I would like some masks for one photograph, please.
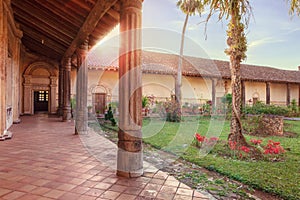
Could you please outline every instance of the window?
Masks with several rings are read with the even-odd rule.
[[[38,100],[39,102],[43,102],[48,101],[48,91],[39,91],[38,94]]]

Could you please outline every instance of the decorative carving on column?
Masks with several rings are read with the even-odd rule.
[[[86,133],[88,126],[88,117],[87,102],[88,78],[88,69],[86,57],[88,52],[88,38],[76,51],[77,59],[77,63],[78,69],[77,67],[76,98],[76,107],[75,128],[75,134],[81,134]]]
[[[290,84],[288,83],[286,84],[287,90],[286,103],[287,106],[291,105],[290,104]]]
[[[65,84],[63,84],[64,78],[64,67],[61,65],[59,65],[59,75],[58,92],[58,104],[59,104],[57,113],[59,117],[60,116],[64,115],[63,114],[63,96],[64,92],[63,88],[64,89],[63,85]]]
[[[142,19],[141,14],[142,4],[142,0],[123,0],[121,3],[120,18],[120,31],[121,35],[120,42],[119,73],[119,125],[118,140],[117,175],[128,177],[137,177],[143,174],[142,136],[141,128],[142,124],[142,96],[141,79],[142,75],[141,70],[141,31]]]
[[[71,84],[71,58],[67,58],[63,60],[64,74],[64,83],[63,87],[64,89],[63,98],[64,102],[63,109],[63,115],[62,120],[65,121],[70,121],[71,119],[71,107],[70,100],[71,94],[70,96]]]
[[[49,113],[51,114],[55,114],[56,112],[56,93],[57,81],[57,77],[55,76],[50,76],[50,106]]]
[[[266,82],[266,104],[269,105],[270,103],[270,95],[271,97],[270,88],[270,82]]]
[[[23,75],[24,79],[24,85],[23,83],[24,89],[24,114],[33,114],[33,109],[32,100],[33,102],[32,95],[32,85],[31,80],[32,76],[30,75]]]

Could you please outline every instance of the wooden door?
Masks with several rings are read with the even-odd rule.
[[[48,99],[49,101],[48,91],[34,91],[34,112],[41,111],[48,111]]]
[[[94,93],[94,109],[96,113],[103,114],[105,113],[106,99],[106,93]]]

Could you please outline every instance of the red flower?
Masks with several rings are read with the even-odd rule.
[[[249,153],[250,149],[248,147],[244,146],[243,146],[239,149],[241,150],[245,152],[245,153]]]
[[[229,146],[231,150],[235,150],[236,148],[236,144],[238,143],[230,141],[229,142]]]
[[[219,138],[215,137],[211,137],[210,140],[213,141],[218,141]]]
[[[250,142],[251,142],[255,145],[257,145],[261,144],[262,140],[251,139]]]
[[[205,136],[201,136],[198,132],[197,134],[196,132],[195,137],[196,138],[198,142],[203,142],[205,140]]]

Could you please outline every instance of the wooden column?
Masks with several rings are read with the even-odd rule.
[[[71,79],[71,58],[67,58],[63,61],[64,73],[64,81],[63,89],[64,87],[63,98],[63,115],[62,120],[65,121],[70,121],[71,119],[71,106],[70,101]]]
[[[52,114],[56,114],[57,110],[56,109],[56,98],[57,82],[57,77],[55,76],[50,76],[50,92],[49,90],[50,96],[50,108],[49,113]]]
[[[290,104],[290,84],[288,83],[285,85],[287,86],[287,90],[286,101],[286,105],[289,106]]]
[[[266,104],[269,105],[270,103],[270,95],[271,97],[270,88],[270,82],[266,82]]]
[[[8,55],[8,33],[7,16],[7,12],[5,8],[4,3],[3,1],[0,1],[0,95],[1,93],[0,100],[0,140],[4,139],[2,138],[6,131],[6,112],[7,114],[6,105],[6,62]]]
[[[216,83],[215,79],[211,79],[212,85],[212,108],[214,108],[215,108],[216,104]],[[215,109],[211,109],[213,110]]]
[[[299,87],[298,96],[298,106],[300,109],[300,84],[297,86]]]
[[[117,175],[127,177],[137,177],[143,174],[142,136],[141,130],[142,122],[142,95],[141,80],[142,76],[141,69],[141,42],[142,38],[141,33],[141,21],[142,15],[141,11],[142,7],[142,0],[121,0],[120,19],[120,46],[119,69],[119,110],[120,108],[119,117],[118,147],[117,164]]]
[[[20,95],[20,47],[22,34],[21,34],[17,36],[16,39],[14,47],[15,48],[14,53],[13,63],[14,67],[13,74],[14,72],[14,96],[13,103],[14,101],[13,110],[13,123],[20,123],[20,121],[21,121],[19,117],[20,115],[20,100],[21,102]]]
[[[64,89],[64,68],[61,64],[59,67],[59,73],[58,90],[58,102],[59,104],[58,109],[58,113],[57,111],[58,116],[62,116],[63,114],[63,107],[64,103],[63,99]]]
[[[242,107],[245,108],[246,104],[246,94],[245,81],[242,80],[241,83],[241,88],[242,86],[241,91],[242,89],[241,93],[242,91],[242,98],[241,96],[242,100]]]
[[[86,133],[88,126],[88,116],[87,103],[88,77],[88,70],[87,61],[86,57],[88,52],[88,40],[86,40],[84,44],[80,45],[80,47],[76,50],[77,60],[77,67],[76,98],[76,107],[75,128],[75,134],[82,134]]]

